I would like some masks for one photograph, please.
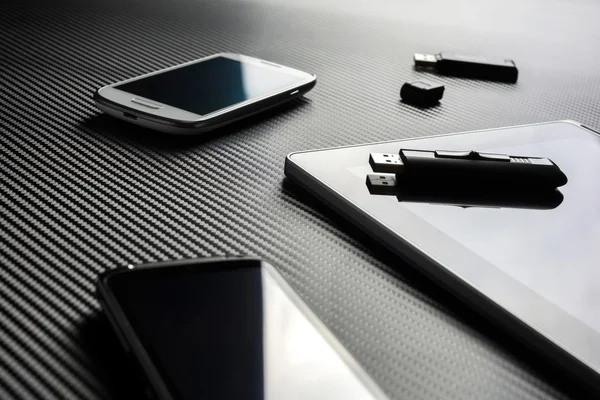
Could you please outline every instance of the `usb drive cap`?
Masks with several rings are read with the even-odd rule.
[[[400,92],[400,96],[403,101],[407,103],[422,107],[429,107],[438,104],[442,98],[445,89],[443,85],[423,80],[417,80],[419,81],[408,82],[403,85]]]

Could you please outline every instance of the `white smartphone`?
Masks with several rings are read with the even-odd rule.
[[[221,53],[211,56],[147,74],[102,87],[95,92],[94,99],[98,107],[109,115],[150,129],[173,134],[195,134],[208,131],[259,112],[302,95],[312,89],[316,83],[316,76],[305,72],[255,58],[237,54]]]

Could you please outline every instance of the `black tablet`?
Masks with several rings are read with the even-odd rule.
[[[286,158],[285,175],[318,197],[473,307],[504,327],[596,389],[600,391],[600,135],[575,121],[547,123],[321,150],[292,153]],[[536,157],[547,157],[554,161],[568,177],[568,183],[560,189],[560,200],[541,207],[525,207],[509,203],[464,205],[432,201],[413,201],[395,196],[372,194],[366,184],[366,176],[372,172],[369,160],[369,153],[397,153],[401,148],[432,150],[473,150]]]

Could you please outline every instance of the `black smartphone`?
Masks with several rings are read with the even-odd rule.
[[[98,296],[103,309],[125,348],[137,361],[155,397],[159,399],[189,400],[194,399],[296,400],[307,399],[383,400],[388,398],[271,264],[255,258],[219,258],[215,259],[195,259],[151,264],[104,273],[98,280]]]

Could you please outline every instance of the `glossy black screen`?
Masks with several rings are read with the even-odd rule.
[[[285,73],[273,68],[238,61],[223,57],[217,57],[211,59],[171,70],[141,79],[132,81],[115,87],[117,89],[161,103],[201,115],[205,115],[241,102],[270,94],[300,82],[300,77]]]
[[[221,263],[216,267],[201,265],[190,268],[179,267],[141,270],[114,275],[108,280],[108,285],[133,329],[174,398],[182,400],[201,399],[231,400],[236,399],[254,400],[271,399],[302,400],[327,400],[331,399],[370,400],[377,398],[364,384],[359,375],[349,367],[332,344],[290,297],[273,275],[257,262],[253,265],[240,267],[233,263]]]

